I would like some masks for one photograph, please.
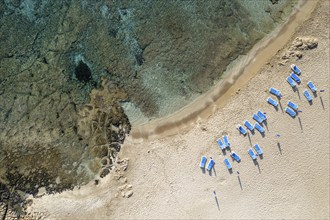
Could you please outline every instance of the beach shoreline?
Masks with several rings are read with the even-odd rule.
[[[222,80],[220,81],[206,93],[202,95],[192,102],[178,111],[165,117],[153,120],[142,124],[132,125],[132,130],[130,135],[135,139],[154,139],[172,135],[183,129],[187,129],[197,121],[205,119],[214,113],[219,108],[223,107],[234,94],[241,87],[245,85],[247,81],[257,74],[264,65],[271,59],[273,54],[284,47],[292,37],[296,30],[305,20],[309,18],[319,1],[308,1],[304,0],[299,3],[287,21],[281,25],[255,45],[244,58],[241,58],[238,62],[236,61],[232,68],[225,72]]]
[[[240,77],[218,101],[224,105],[215,105],[213,100],[209,99],[212,111],[211,115],[200,113],[195,120],[169,128],[172,133],[157,134],[152,130],[144,136],[129,135],[126,140],[118,156],[129,162],[127,167],[116,170],[104,178],[98,180],[97,185],[93,182],[74,190],[52,195],[46,195],[39,198],[30,198],[34,201],[27,211],[33,216],[41,216],[46,219],[94,219],[253,219],[329,219],[330,215],[329,177],[330,147],[330,95],[329,91],[330,75],[329,28],[328,24],[330,3],[322,0],[308,4],[318,4],[310,17],[305,17],[291,35],[283,36],[288,38],[281,50],[274,49],[265,65],[261,63],[261,69],[248,69],[247,77]],[[239,135],[236,125],[247,119],[252,121],[252,115],[259,109],[267,113],[267,124],[262,124],[266,131],[264,136],[256,132],[245,136]],[[294,43],[296,38],[313,39],[319,44],[315,49],[301,50],[302,58],[290,57],[284,58]],[[293,90],[285,80],[290,73],[290,63],[296,63],[303,72],[301,76],[302,83],[297,86],[297,90]],[[226,134],[229,138],[231,150],[242,156],[239,164],[231,159],[229,150],[221,151],[216,140]],[[283,96],[277,109],[267,103],[266,98],[270,95],[268,90],[271,86],[280,90]],[[313,103],[308,103],[303,94],[309,80],[312,80],[319,90],[324,89],[326,92],[313,94]],[[215,161],[214,169],[210,172],[200,170],[199,165],[201,156],[212,157]],[[257,142],[264,151],[264,157],[253,162],[247,152]],[[291,118],[284,110],[288,100],[297,103],[301,111],[296,118]],[[228,158],[234,168],[229,172],[222,161]],[[276,138],[277,133],[282,136]],[[216,201],[213,193],[216,192]]]

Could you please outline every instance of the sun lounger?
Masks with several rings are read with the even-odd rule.
[[[302,82],[301,81],[301,80],[293,71],[290,75],[290,77],[298,83]]]
[[[268,97],[267,102],[275,107],[279,106],[278,105],[278,102],[273,99],[270,97]]]
[[[282,98],[282,96],[279,90],[275,89],[276,88],[271,87],[269,90],[270,93],[280,98],[281,96]]]
[[[292,88],[294,88],[296,85],[295,81],[289,76],[287,78],[287,82],[289,83]]]
[[[315,87],[315,86],[310,80],[307,84],[309,88],[310,88],[313,93],[315,93],[317,91],[317,87]]]
[[[227,135],[226,135],[224,136],[223,137],[224,143],[226,147],[230,147],[230,145]]]
[[[254,129],[253,125],[247,120],[244,122],[244,125],[251,131],[255,130]]]
[[[254,114],[253,117],[253,119],[257,121],[258,123],[262,123],[264,121],[256,114]]]
[[[247,133],[246,129],[244,129],[241,125],[237,125],[237,128],[240,132],[242,134],[245,136]]]
[[[293,64],[290,66],[292,70],[293,71],[298,75],[301,75],[301,70],[294,64]]]
[[[232,166],[227,158],[226,159],[225,157],[224,162],[227,167],[229,171],[230,170],[232,169]]]
[[[215,163],[213,159],[211,159],[208,164],[207,166],[207,170],[210,171],[213,167]]]
[[[221,139],[218,139],[217,142],[219,146],[221,149],[222,150],[226,149],[225,148],[225,146]]]
[[[208,159],[204,156],[201,157],[200,168],[204,169],[205,167],[205,165],[207,160]]]
[[[213,159],[210,159],[209,163],[208,164],[206,169],[209,171],[212,169],[215,163]]]
[[[312,101],[312,97],[308,91],[306,89],[303,93],[307,100],[310,102]]]
[[[288,106],[296,111],[298,111],[298,105],[294,103],[289,100],[288,102]]]
[[[265,131],[263,127],[258,123],[257,124],[256,122],[255,127],[260,133],[264,133]]]
[[[257,157],[253,150],[250,148],[249,147],[248,153],[251,157],[253,160],[257,159]]]
[[[257,143],[256,145],[255,143],[254,148],[259,155],[262,155],[263,153],[262,149],[261,149]]]
[[[263,121],[267,120],[267,117],[262,111],[258,110],[257,114]]]
[[[240,162],[241,158],[233,151],[229,154],[238,162]]]
[[[287,107],[285,111],[287,112],[285,113],[287,113],[292,117],[294,118],[296,116],[296,112],[292,109],[289,107]]]

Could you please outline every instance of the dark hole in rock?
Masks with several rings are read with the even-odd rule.
[[[87,82],[91,80],[91,71],[87,64],[86,64],[82,61],[80,61],[78,65],[75,69],[75,75],[77,79],[81,82]]]
[[[141,66],[142,65],[144,61],[142,52],[137,52],[139,53],[135,54],[135,58],[138,65]]]

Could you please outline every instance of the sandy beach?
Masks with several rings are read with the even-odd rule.
[[[248,56],[244,64],[230,71],[238,71],[236,77],[228,72],[228,83],[214,89],[180,112],[161,120],[132,128],[132,133],[126,140],[119,157],[124,161],[111,174],[99,180],[98,185],[92,182],[82,188],[53,195],[46,195],[39,198],[31,198],[33,202],[28,208],[27,218],[64,219],[329,219],[329,152],[330,146],[329,77],[330,67],[329,36],[329,1],[308,1],[283,29],[278,31],[276,38],[270,38],[264,46],[251,52],[255,57]],[[252,122],[252,115],[260,109],[267,114],[267,120],[265,137],[257,131],[246,136],[240,135],[236,127],[247,119]],[[302,70],[301,81],[295,92],[286,81],[286,77],[291,73],[290,66],[293,62]],[[242,157],[240,163],[233,161],[228,150],[222,152],[216,142],[224,134],[228,135],[232,150]],[[271,86],[279,89],[283,95],[278,110],[265,101],[270,95],[268,90]],[[246,151],[257,142],[265,154],[254,163]],[[200,158],[204,155],[215,160],[213,172],[203,171],[199,168]],[[313,81],[319,91],[313,95],[313,102],[309,103],[303,95],[309,81]],[[301,112],[294,119],[284,112],[289,100],[297,103]],[[228,171],[223,161],[227,157],[233,166],[232,173]],[[318,43],[317,47],[312,49],[307,46],[311,42]],[[276,138],[276,133],[282,136]],[[299,49],[306,46],[305,50]]]

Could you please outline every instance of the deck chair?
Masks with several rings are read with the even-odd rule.
[[[226,159],[225,157],[224,162],[227,167],[229,171],[230,170],[232,169],[232,166],[227,158]]]
[[[267,120],[267,117],[262,111],[258,110],[257,114],[263,121]]]
[[[232,158],[233,156],[233,159],[237,161],[238,162],[240,162],[241,159],[240,156],[238,156],[233,150],[230,154]]]
[[[293,64],[290,66],[292,71],[294,71],[294,73],[298,74],[296,75],[301,75],[301,70],[294,64]]]
[[[293,71],[290,75],[290,77],[298,83],[302,82],[301,81],[301,80]]]
[[[287,78],[287,82],[289,83],[292,88],[293,88],[297,85],[293,79],[289,76]]]
[[[204,169],[206,164],[207,159],[206,156],[203,156],[201,157],[200,168]]]
[[[230,145],[227,135],[226,135],[224,136],[223,137],[224,143],[226,147],[230,147]]]
[[[226,148],[226,147],[220,138],[217,140],[217,142],[218,144],[221,150],[227,149]]]
[[[245,129],[239,124],[238,123],[237,128],[242,135],[243,133],[244,137],[247,133],[246,129]]]
[[[282,97],[282,95],[279,90],[275,89],[276,88],[271,87],[269,90],[270,93],[280,98]]]
[[[257,124],[256,122],[255,127],[260,133],[264,133],[265,131],[265,130],[258,122]]]
[[[298,111],[298,105],[294,103],[289,100],[288,102],[288,106],[296,111]]]
[[[263,152],[259,145],[257,143],[256,145],[255,143],[254,148],[259,155],[262,155],[263,153]]]
[[[224,150],[226,148],[224,144],[221,139],[218,139],[217,142],[219,146],[221,149],[222,150]]]
[[[244,125],[251,131],[255,130],[254,129],[253,125],[247,120],[244,122]]]
[[[250,147],[248,150],[248,153],[253,160],[256,160],[257,158],[256,154],[254,152]]]
[[[208,164],[207,166],[207,170],[210,171],[213,167],[215,163],[213,159],[211,159]]]
[[[273,99],[270,97],[268,97],[267,102],[275,107],[279,106],[278,105],[278,102]]]
[[[253,117],[253,119],[257,121],[258,123],[262,123],[264,121],[256,114],[254,114]]]
[[[289,107],[288,106],[285,110],[287,114],[288,113],[293,119],[296,115],[296,112],[292,109]]]
[[[317,90],[317,86],[316,88],[315,86],[310,80],[307,84],[307,85],[311,90],[314,94]]]
[[[306,90],[305,89],[303,93],[307,100],[310,102],[312,101],[312,97],[308,91]]]

